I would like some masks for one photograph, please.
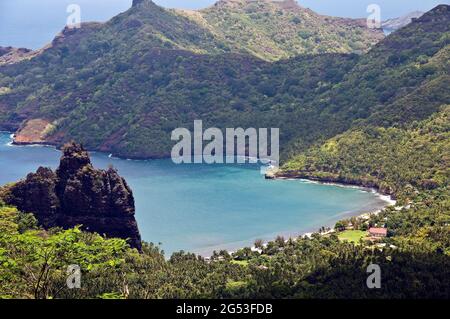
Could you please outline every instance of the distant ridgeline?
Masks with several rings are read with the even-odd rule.
[[[389,33],[397,30],[404,27],[405,26],[413,21],[413,20],[418,18],[424,14],[424,12],[418,11],[414,11],[404,16],[397,18],[390,19],[382,22],[382,27],[384,31]]]

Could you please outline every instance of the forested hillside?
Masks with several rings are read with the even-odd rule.
[[[450,294],[450,254],[449,149],[449,106],[443,106],[440,111],[429,118],[400,128],[367,127],[363,129],[356,128],[329,140],[319,147],[314,147],[286,164],[282,172],[288,176],[354,183],[369,182],[380,185],[383,190],[391,192],[397,197],[398,207],[389,207],[366,221],[350,220],[359,229],[370,227],[386,227],[389,231],[388,237],[374,242],[361,240],[355,243],[343,241],[335,234],[315,234],[310,238],[295,238],[287,241],[281,237],[263,246],[261,242],[254,243],[261,251],[244,248],[231,255],[225,251],[215,253],[210,260],[183,252],[173,254],[169,259],[153,244],[144,243],[141,253],[128,247],[125,240],[104,238],[96,234],[83,232],[78,228],[45,230],[39,227],[35,217],[0,202],[0,298],[254,298],[448,298]],[[82,270],[82,289],[65,289],[67,264],[79,264]],[[382,268],[382,289],[367,289],[367,268],[373,262]],[[9,186],[0,190],[0,198],[7,198]]]
[[[450,163],[450,106],[441,106],[441,111],[434,114],[428,119],[410,124],[403,128],[367,126],[360,128],[354,128],[319,145],[311,148],[287,162],[282,168],[281,175],[298,176],[351,184],[359,184],[379,188],[384,192],[396,195],[405,200],[414,197],[418,192],[441,189],[448,195],[448,188],[450,177],[449,167]]]
[[[294,116],[303,118],[307,103],[302,100],[325,90],[338,82],[357,60],[357,56],[342,56],[333,53],[355,51],[347,45],[348,41],[370,41],[365,44],[366,50],[373,43],[382,38],[378,31],[370,30],[355,21],[322,17],[298,6],[292,7],[269,1],[221,1],[215,6],[197,13],[212,21],[207,26],[176,11],[163,9],[146,0],[136,2],[131,9],[103,24],[88,23],[75,30],[67,29],[53,41],[52,46],[31,61],[5,66],[0,69],[0,128],[15,130],[30,119],[41,119],[52,125],[45,133],[45,141],[60,145],[73,138],[91,148],[113,152],[118,155],[133,157],[155,157],[168,156],[170,149],[169,131],[180,126],[191,127],[193,119],[200,119],[222,128],[230,121],[235,126],[279,126],[300,109],[300,114]],[[265,18],[252,20],[254,41],[239,36],[237,27],[233,36],[218,33],[225,25],[236,26],[235,18],[246,22],[254,14]],[[301,38],[295,35],[286,37],[286,26],[299,32],[306,28],[317,33],[312,41],[317,50],[301,43],[288,44]],[[269,53],[244,47],[257,41],[259,47],[266,47],[265,40],[274,44],[287,46],[273,56],[263,58]],[[329,56],[304,56],[273,64],[264,60],[273,60],[302,53],[320,52],[330,52]],[[290,140],[295,133],[292,125],[287,125],[283,139]],[[268,21],[279,21],[284,26],[271,26]],[[216,25],[218,14],[226,20]],[[279,34],[267,34],[269,29]]]
[[[335,53],[365,52],[384,37],[378,29],[368,29],[365,19],[350,19],[322,16],[309,9],[302,8],[295,0],[271,1],[220,0],[214,6],[198,11],[176,10],[210,30],[219,39],[242,52],[270,61],[288,58],[302,54]]]
[[[0,128],[15,130],[31,119],[39,119],[48,124],[43,138],[46,142],[60,145],[72,139],[79,141],[91,149],[106,151],[125,157],[144,158],[169,156],[171,147],[170,132],[177,127],[192,127],[194,119],[202,119],[208,126],[225,127],[280,127],[282,154],[287,158],[315,142],[341,133],[362,120],[384,125],[391,125],[425,118],[448,101],[448,76],[449,6],[440,6],[378,44],[365,55],[331,53],[315,55],[303,55],[275,62],[268,62],[234,49],[222,50],[223,39],[192,20],[144,1],[105,24],[88,24],[77,30],[67,30],[53,42],[53,46],[31,60],[0,67]],[[216,10],[231,12],[242,11],[241,5],[218,5],[201,13],[207,16]],[[263,1],[265,8],[274,6]],[[298,9],[287,8],[289,14]]]
[[[298,238],[287,241],[281,237],[263,247],[259,253],[247,247],[231,255],[224,251],[214,255],[211,261],[185,252],[174,253],[168,261],[160,250],[152,244],[143,244],[142,254],[128,248],[124,240],[104,238],[96,234],[81,232],[78,228],[66,230],[54,229],[47,231],[39,228],[34,217],[0,203],[0,298],[220,298],[448,298],[450,294],[450,239],[448,190],[436,189],[421,192],[409,201],[411,207],[398,210],[389,208],[366,222],[371,226],[387,226],[391,235],[380,243],[361,242],[356,244],[342,241],[335,235],[314,235],[310,238]],[[79,264],[82,270],[82,289],[65,289],[67,264]],[[368,289],[366,285],[367,268],[373,262],[382,268],[382,289]]]

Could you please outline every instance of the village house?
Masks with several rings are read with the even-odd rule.
[[[370,236],[372,237],[379,238],[383,238],[387,236],[387,228],[370,228],[369,231]]]

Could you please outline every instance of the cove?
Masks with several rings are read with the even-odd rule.
[[[161,245],[167,256],[176,251],[183,250],[209,256],[213,250],[225,249],[232,250],[241,247],[251,245],[255,239],[272,240],[278,235],[294,236],[307,232],[318,230],[321,226],[332,226],[337,220],[351,216],[374,211],[383,207],[387,204],[385,200],[373,192],[355,188],[321,184],[298,180],[265,180],[260,173],[260,165],[254,164],[186,164],[176,165],[170,159],[138,161],[110,158],[107,154],[91,152],[91,159],[96,168],[106,168],[112,164],[127,181],[133,190],[136,204],[136,217],[143,240]],[[61,153],[52,147],[38,146],[10,146],[10,133],[1,132],[0,137],[0,185],[19,180],[40,166],[57,167]]]

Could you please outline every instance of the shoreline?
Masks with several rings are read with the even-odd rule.
[[[373,215],[377,215],[389,206],[396,206],[397,202],[395,198],[395,194],[383,192],[375,185],[371,187],[363,186],[356,183],[332,182],[324,180],[320,180],[319,178],[311,179],[299,176],[295,177],[292,175],[285,175],[277,176],[279,169],[268,171],[264,177],[268,180],[280,180],[303,181],[303,182],[347,188],[358,189],[365,192],[369,192],[374,194],[386,204],[375,209],[371,209],[366,212],[355,214],[355,212],[351,212],[339,214],[340,218],[334,221],[332,225],[323,225],[316,227],[319,229],[323,227],[328,230],[326,232],[312,231],[307,232],[301,231],[297,234],[292,234],[285,238],[285,242],[292,240],[296,240],[299,238],[310,237],[314,234],[318,234],[321,236],[337,232],[333,225],[340,220],[354,217],[358,219],[367,220]],[[253,251],[261,251],[253,245],[249,246],[242,246],[232,251],[227,251],[231,255],[241,249],[248,247]],[[273,241],[278,236],[283,236],[284,238],[282,231],[277,235],[273,236],[272,240],[264,241],[263,246],[266,247],[268,241]],[[208,257],[203,256],[204,257],[210,259]]]
[[[310,229],[296,232],[276,232],[263,237],[265,238],[256,238],[259,239],[263,239],[263,245],[265,248],[269,241],[274,241],[277,236],[283,236],[286,242],[290,240],[297,240],[298,238],[311,237],[313,234],[326,235],[336,232],[334,226],[339,220],[348,219],[354,217],[361,219],[366,220],[372,215],[377,215],[390,206],[395,206],[397,202],[396,200],[392,199],[390,195],[385,195],[372,188],[368,188],[356,185],[350,185],[334,183],[329,183],[299,178],[277,178],[277,180],[294,180],[317,184],[349,188],[358,189],[365,192],[369,192],[374,194],[385,203],[382,207],[367,208],[364,212],[364,208],[349,212],[338,213],[331,217],[339,217],[339,219],[332,218],[328,225],[321,225],[308,227]],[[197,250],[196,254],[208,259],[214,250],[218,252],[221,250],[226,250],[231,255],[241,249],[248,247],[253,251],[260,251],[252,244],[247,245],[243,244],[248,240],[243,240],[221,245],[212,246]],[[318,231],[321,227],[325,227],[328,231],[321,233]],[[269,237],[272,239],[264,239]],[[316,230],[311,229],[315,227]]]
[[[377,214],[387,207],[397,203],[389,194],[384,194],[377,189],[358,185],[323,181],[299,177],[297,178],[290,176],[278,176],[271,178],[265,177],[269,180],[296,180],[305,183],[311,183],[339,187],[357,189],[364,192],[372,193],[382,201],[384,205],[376,205],[376,207],[363,207],[355,211],[342,212],[338,212],[330,218],[330,222],[325,222],[326,224],[305,227],[303,230],[295,231],[283,231],[270,233],[262,236],[257,239],[262,239],[266,242],[274,240],[278,236],[283,236],[287,239],[295,239],[300,237],[309,236],[314,233],[318,233],[318,230],[323,227],[334,229],[334,225],[337,221],[353,217],[364,218],[373,214]],[[250,242],[251,240],[241,240],[192,250],[196,254],[203,257],[211,256],[214,250],[218,251],[224,249],[228,250],[230,254],[240,249],[247,247],[255,249]],[[39,143],[26,143],[14,144],[12,140],[6,145],[18,147],[49,147],[58,150],[55,145]],[[119,158],[105,152],[100,152],[110,158],[117,158],[123,160],[129,160],[131,159]],[[14,133],[6,131],[0,131],[0,133],[5,133],[10,134],[9,138],[13,139]],[[88,151],[97,153],[97,151]]]
[[[140,156],[131,156],[129,155],[125,156],[113,154],[110,150],[105,150],[93,149],[85,147],[86,150],[90,153],[103,153],[110,157],[110,158],[117,159],[132,161],[146,161],[151,160],[166,159],[170,158],[170,155],[152,156],[148,157]],[[0,133],[5,133],[10,134],[11,140],[8,144],[9,146],[32,147],[42,146],[43,147],[51,147],[57,150],[61,150],[64,143],[59,143],[46,141],[38,142],[19,142],[15,141],[15,134],[10,131],[0,131]]]

